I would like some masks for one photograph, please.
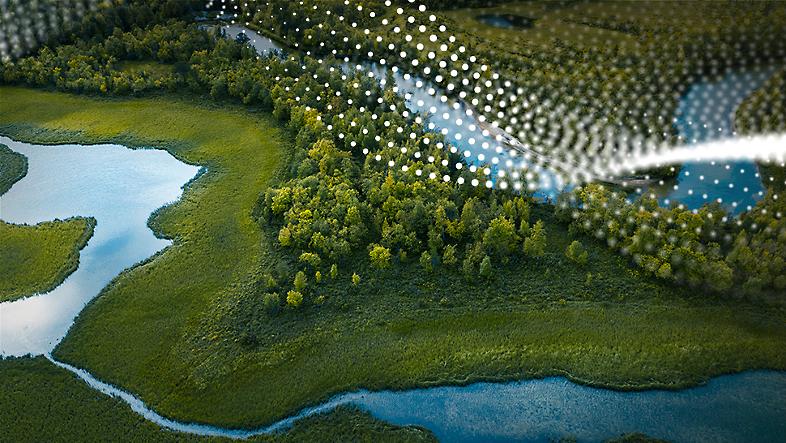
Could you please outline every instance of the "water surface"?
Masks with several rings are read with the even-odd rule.
[[[132,150],[118,145],[72,145],[42,146],[18,142],[2,136],[0,142],[28,157],[28,174],[0,198],[0,218],[6,222],[31,224],[76,216],[93,216],[98,222],[93,236],[81,252],[79,268],[59,286],[50,292],[0,304],[0,356],[49,353],[64,336],[76,316],[93,297],[116,276],[125,269],[149,257],[169,245],[170,241],[156,238],[147,225],[148,218],[154,210],[179,198],[182,192],[181,186],[197,173],[197,167],[184,164],[163,150],[143,149]]]

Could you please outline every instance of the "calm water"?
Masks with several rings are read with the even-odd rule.
[[[634,431],[677,442],[786,441],[786,372],[752,372],[715,378],[705,386],[677,391],[620,392],[577,385],[559,377],[506,383],[480,383],[462,387],[436,387],[404,391],[352,392],[336,396],[329,401],[267,427],[255,430],[235,430],[173,421],[158,415],[133,395],[95,379],[86,371],[55,361],[100,391],[120,398],[142,416],[165,427],[184,432],[240,438],[284,429],[297,419],[345,404],[355,404],[381,419],[399,425],[415,424],[428,428],[443,441],[549,441],[569,436],[580,441],[599,441]],[[59,342],[80,310],[119,272],[165,248],[170,242],[155,238],[145,222],[155,209],[180,197],[183,184],[196,174],[198,168],[181,163],[162,150],[130,150],[116,145],[78,146],[34,146],[0,137],[0,142],[29,157],[29,174],[0,199],[0,219],[16,223],[32,223],[77,215],[94,216],[98,221],[95,234],[81,254],[80,268],[54,291],[14,302],[0,304],[0,351],[3,355],[46,354]],[[409,101],[431,113],[434,122],[441,112],[466,112],[461,106],[436,102],[430,95],[417,95],[417,85],[401,84],[402,91],[414,85]],[[464,134],[463,127],[450,118],[445,121],[455,125],[446,135]],[[467,137],[466,147],[477,147]],[[430,105],[441,106],[434,112],[430,111]],[[486,149],[498,154],[491,143]],[[440,129],[451,127],[434,123]]]
[[[96,390],[123,400],[137,413],[149,420],[169,429],[192,434],[243,438],[285,430],[298,420],[315,414],[328,412],[341,405],[354,405],[385,421],[399,425],[418,425],[430,430],[443,442],[549,442],[571,437],[581,442],[598,442],[627,433],[641,432],[650,436],[675,442],[777,442],[786,440],[786,372],[759,371],[719,377],[711,380],[707,385],[678,391],[621,392],[578,385],[560,377],[504,383],[478,383],[461,387],[447,386],[401,391],[357,391],[339,395],[322,404],[305,409],[295,415],[261,428],[244,430],[223,428],[200,424],[179,422],[162,417],[133,395],[96,379],[86,371],[55,361],[56,365],[71,371]]]
[[[80,146],[76,145],[40,146],[17,142],[0,136],[0,142],[28,157],[28,174],[0,198],[0,219],[8,222],[33,224],[58,218],[63,219],[75,216],[91,216],[97,219],[95,234],[81,252],[79,268],[52,292],[0,304],[0,355],[42,354],[51,351],[65,334],[76,316],[91,299],[119,273],[130,266],[149,257],[171,243],[155,237],[147,225],[147,219],[154,210],[179,198],[182,192],[181,186],[197,173],[198,168],[179,162],[165,151],[148,149],[134,150],[115,145]]]
[[[757,69],[739,70],[729,73],[714,81],[699,82],[691,86],[679,103],[675,125],[684,142],[690,145],[715,140],[734,137],[734,116],[737,109],[744,99],[763,84],[775,72],[777,68],[767,67]],[[738,214],[752,207],[764,194],[764,188],[755,163],[751,161],[737,161],[735,162],[695,162],[683,164],[682,168],[675,184],[668,189],[655,190],[663,196],[662,203],[667,204],[671,201],[677,201],[692,209],[717,200],[732,213]]]

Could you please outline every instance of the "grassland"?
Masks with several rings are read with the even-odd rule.
[[[202,437],[170,431],[142,418],[120,400],[99,393],[68,372],[55,366],[43,357],[0,360],[0,394],[5,404],[0,413],[0,427],[3,431],[2,440],[18,442],[134,441],[179,442],[225,442],[236,441],[226,438]],[[292,428],[283,433],[256,437],[249,441],[282,442],[322,442],[327,434],[341,441],[386,441],[405,442],[434,441],[433,436],[425,430],[412,427],[401,428],[381,423],[365,413],[353,409],[339,408],[331,413],[310,417],[297,422]]]
[[[95,219],[78,217],[68,219],[43,222],[33,226],[11,224],[0,221],[0,289],[0,302],[8,301],[38,293],[47,292],[57,286],[78,267],[80,251],[92,236],[95,225]]]
[[[5,145],[0,144],[0,196],[8,191],[14,183],[24,177],[27,172],[27,161],[26,157],[13,151]]]
[[[0,132],[35,142],[120,142],[131,146],[148,145],[163,146],[183,161],[208,165],[209,172],[193,182],[180,202],[159,212],[150,222],[159,233],[174,238],[174,245],[152,260],[121,275],[84,311],[54,356],[89,370],[99,378],[132,391],[161,414],[183,420],[246,427],[268,423],[344,390],[359,388],[397,388],[560,374],[585,383],[616,388],[677,387],[698,383],[713,375],[753,368],[786,369],[786,310],[781,307],[718,299],[644,280],[602,244],[589,244],[590,263],[579,268],[563,256],[571,235],[549,218],[550,210],[536,207],[534,216],[545,219],[550,230],[547,256],[497,269],[493,280],[467,283],[456,269],[429,275],[413,264],[379,275],[361,260],[341,268],[337,280],[315,285],[311,279],[308,291],[323,301],[270,316],[261,306],[261,276],[275,268],[292,266],[251,215],[258,197],[280,163],[286,140],[267,117],[230,107],[214,109],[191,102],[166,98],[110,101],[16,88],[1,88],[0,93],[11,99],[0,104]],[[357,287],[347,282],[354,271],[363,278]]]

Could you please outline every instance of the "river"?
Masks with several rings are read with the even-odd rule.
[[[97,380],[86,371],[60,362],[52,361],[100,391],[118,397],[145,418],[167,428],[188,433],[241,438],[285,429],[297,419],[347,404],[354,404],[383,420],[400,425],[419,424],[434,432],[442,441],[551,441],[564,437],[585,441],[598,441],[631,432],[642,432],[651,436],[676,441],[734,441],[767,442],[783,440],[786,430],[786,373],[766,371],[749,372],[715,378],[706,385],[683,390],[624,392],[583,386],[558,377],[502,383],[478,383],[465,386],[444,386],[402,391],[348,392],[272,425],[257,430],[239,430],[173,421],[159,415],[130,393]],[[147,225],[148,216],[158,208],[179,198],[185,183],[197,174],[198,168],[181,163],[161,150],[132,150],[116,145],[81,146],[77,145],[37,146],[0,137],[0,142],[29,157],[29,173],[0,199],[2,220],[17,223],[32,223],[77,215],[94,216],[98,222],[95,234],[81,254],[80,268],[50,293],[0,304],[0,348],[2,355],[47,354],[62,338],[83,306],[120,272],[164,249],[171,242],[156,238]]]

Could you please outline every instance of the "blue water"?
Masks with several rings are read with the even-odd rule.
[[[473,441],[495,442],[550,441],[566,437],[593,443],[634,431],[676,442],[786,442],[786,372],[759,371],[714,378],[705,386],[676,391],[621,392],[578,385],[560,377],[504,383],[479,383],[461,387],[445,386],[403,391],[349,392],[265,428],[254,430],[236,430],[172,421],[157,414],[131,394],[96,380],[88,372],[57,362],[96,389],[119,397],[145,418],[170,429],[202,435],[220,435],[238,438],[273,432],[289,426],[294,420],[344,404],[355,404],[380,419],[399,425],[418,425],[428,428],[442,441],[456,442]],[[153,210],[180,197],[183,184],[196,174],[198,168],[181,163],[162,150],[131,150],[115,145],[80,146],[76,145],[40,146],[26,144],[0,137],[0,142],[29,157],[29,174],[0,199],[0,219],[17,223],[32,223],[77,215],[97,217],[98,223],[95,235],[82,252],[80,268],[53,292],[0,305],[0,354],[48,353],[60,340],[80,310],[120,271],[166,247],[170,242],[155,238],[145,223]],[[688,101],[697,109],[707,108],[700,102],[707,96],[700,87],[690,90],[699,96]],[[689,174],[681,183],[686,184],[695,174]],[[706,136],[699,129],[694,138]]]
[[[735,137],[734,120],[735,112],[744,99],[766,82],[777,69],[772,67],[763,67],[732,71],[713,81],[703,81],[692,85],[679,103],[674,124],[683,143],[690,144]],[[717,201],[732,214],[738,214],[751,208],[763,197],[765,190],[756,164],[751,161],[737,161],[733,162],[695,162],[683,164],[675,185],[667,191],[661,203],[666,205],[675,200],[690,209],[696,209],[707,203]]]
[[[76,216],[93,216],[98,221],[94,234],[80,254],[79,268],[59,286],[50,292],[0,304],[0,356],[34,354],[43,354],[51,351],[63,337],[80,311],[94,297],[121,271],[167,247],[172,242],[155,237],[147,225],[148,218],[154,210],[179,198],[182,192],[181,186],[197,173],[198,168],[178,161],[165,151],[149,149],[132,150],[118,145],[97,145],[89,146],[71,145],[41,146],[18,142],[2,136],[0,142],[28,157],[28,174],[0,198],[0,218],[6,222],[31,224]]]
[[[578,385],[560,377],[504,383],[480,383],[462,387],[440,387],[399,392],[366,392],[351,401],[378,418],[399,425],[419,425],[431,430],[441,441],[450,442],[548,442],[570,437],[582,442],[598,442],[627,433],[640,432],[652,437],[678,442],[773,442],[786,441],[786,372],[757,371],[715,378],[704,386],[676,391],[653,390],[638,392],[621,392]]]

